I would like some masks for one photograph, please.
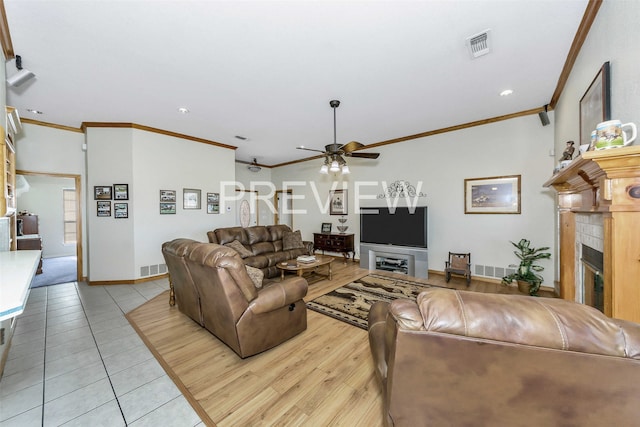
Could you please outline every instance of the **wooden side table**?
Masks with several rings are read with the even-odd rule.
[[[314,250],[322,250],[323,256],[325,251],[325,250],[335,252],[342,253],[345,258],[345,260],[349,258],[349,253],[351,253],[352,262],[355,258],[354,241],[354,233],[314,233]]]

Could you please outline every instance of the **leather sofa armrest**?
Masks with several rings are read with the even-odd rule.
[[[387,319],[390,303],[378,301],[371,305],[368,317],[368,332],[370,348],[374,363],[376,373],[383,383],[386,384],[387,372],[387,354],[388,352],[386,338],[385,340]]]
[[[304,246],[307,251],[308,255],[313,255],[314,253],[314,242],[310,241],[303,241]]]
[[[307,294],[308,286],[307,282],[304,278],[298,277],[294,277],[281,282],[275,282],[265,287],[258,292],[258,296],[249,304],[249,309],[256,314],[269,312],[283,307],[301,300]]]
[[[390,312],[393,317],[403,329],[416,330],[424,330],[424,321],[420,309],[415,301],[404,299],[397,299],[392,302],[390,308]]]

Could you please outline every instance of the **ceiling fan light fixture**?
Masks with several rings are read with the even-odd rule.
[[[249,165],[247,167],[248,170],[255,173],[259,172],[262,168],[257,164],[257,162],[256,158],[254,158],[252,163]]]
[[[333,160],[331,163],[330,168],[329,166],[329,171],[333,172],[337,172],[340,171],[340,166],[337,160]]]
[[[322,174],[328,174],[329,170],[329,168],[327,164],[326,163],[322,165],[319,172]]]
[[[350,172],[349,168],[347,164],[344,164],[342,167],[342,173],[343,175],[350,174]]]

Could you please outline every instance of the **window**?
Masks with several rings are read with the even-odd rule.
[[[76,193],[75,189],[63,189],[63,211],[64,233],[64,244],[75,244],[77,240],[76,229]]]

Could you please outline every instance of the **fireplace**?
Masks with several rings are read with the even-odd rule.
[[[604,313],[604,292],[603,269],[604,261],[602,252],[583,244],[581,261],[582,267],[582,280],[583,300],[584,304],[594,307]]]

